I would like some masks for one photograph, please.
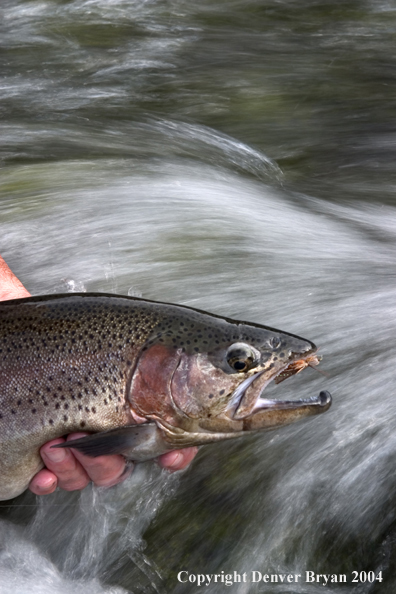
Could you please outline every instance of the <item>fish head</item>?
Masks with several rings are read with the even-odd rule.
[[[220,435],[274,427],[291,423],[300,418],[325,411],[330,407],[330,395],[293,401],[269,400],[262,397],[263,390],[272,380],[283,379],[298,372],[316,358],[316,346],[306,339],[269,327],[228,320],[195,312],[192,318],[175,319],[156,328],[142,350],[131,381],[129,398],[132,410],[141,418],[155,420],[163,426],[179,427],[192,434],[210,433]]]

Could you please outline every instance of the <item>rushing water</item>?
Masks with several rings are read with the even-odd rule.
[[[213,2],[107,0],[41,1],[4,0],[0,22],[0,42],[3,52],[1,89],[0,196],[1,253],[31,292],[108,291],[185,304],[231,317],[263,323],[305,336],[319,344],[327,377],[310,370],[267,391],[280,397],[313,396],[323,389],[330,389],[335,401],[329,413],[280,430],[202,449],[189,470],[172,476],[150,464],[141,465],[127,483],[107,491],[88,488],[82,494],[56,493],[40,500],[28,492],[13,502],[0,503],[0,594],[183,593],[196,587],[178,582],[177,573],[248,573],[249,581],[228,587],[222,583],[200,587],[210,592],[322,593],[323,583],[252,584],[250,572],[346,574],[348,583],[327,585],[334,593],[394,593],[396,586],[396,445],[395,356],[393,347],[396,330],[394,159],[395,59],[396,2],[245,1]],[[352,583],[353,571],[382,571],[383,582]]]

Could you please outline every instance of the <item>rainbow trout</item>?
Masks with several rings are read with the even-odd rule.
[[[264,326],[231,320],[186,307],[106,294],[68,294],[19,299],[0,302],[0,499],[9,499],[23,492],[32,478],[43,466],[38,450],[45,442],[72,432],[84,430],[95,434],[66,444],[92,456],[119,453],[134,461],[148,460],[170,450],[237,437],[249,432],[286,425],[304,417],[326,411],[331,403],[331,394],[322,391],[318,397],[293,401],[269,400],[260,396],[270,380],[280,381],[316,361],[314,344],[300,337]]]

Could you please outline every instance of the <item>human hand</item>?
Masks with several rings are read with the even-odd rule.
[[[31,482],[29,487],[32,492],[38,495],[51,494],[57,487],[69,491],[84,489],[91,481],[98,486],[108,487],[118,484],[127,478],[133,470],[133,464],[126,464],[125,458],[121,455],[101,456],[94,458],[83,455],[80,451],[61,448],[57,449],[51,449],[52,445],[86,436],[88,433],[77,433],[69,435],[66,439],[60,438],[48,442],[39,450],[46,468],[38,472]],[[159,465],[171,471],[176,471],[185,468],[196,455],[198,448],[192,447],[166,453],[158,458]]]
[[[12,272],[2,257],[0,255],[0,301],[22,298],[31,296],[30,294],[25,288],[19,280]]]
[[[52,493],[58,486],[66,491],[80,490],[86,487],[91,481],[100,486],[109,487],[121,482],[130,475],[133,469],[133,465],[127,465],[124,457],[119,455],[103,456],[92,458],[84,455],[76,450],[64,449],[51,449],[52,445],[79,438],[88,435],[85,433],[77,433],[69,435],[66,439],[60,438],[48,442],[42,446],[40,453],[46,467],[37,473],[32,480],[29,487],[32,492],[38,495],[44,495]],[[0,301],[28,297],[30,294],[0,256]],[[198,448],[192,447],[166,453],[158,458],[159,465],[171,471],[183,470],[190,463],[197,453]]]

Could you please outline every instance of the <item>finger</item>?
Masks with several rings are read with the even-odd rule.
[[[40,454],[47,469],[55,474],[58,480],[58,486],[62,489],[69,491],[84,489],[89,483],[90,479],[84,469],[70,450],[61,448],[51,449],[51,446],[64,442],[64,438],[59,438],[45,444],[40,450]]]
[[[31,295],[25,288],[19,280],[12,272],[6,263],[0,255],[0,300],[6,300],[27,297]]]
[[[191,447],[166,453],[159,457],[158,461],[161,467],[165,468],[171,471],[176,471],[181,470],[187,467],[191,462],[196,455],[198,451],[198,447]]]
[[[76,450],[73,450],[73,454],[83,468],[90,479],[98,486],[105,487],[109,487],[119,483],[126,479],[131,473],[134,466],[130,464],[126,470],[126,462],[124,457],[120,455],[113,455],[99,456],[95,458],[87,456]],[[68,436],[67,441],[80,438],[86,435],[86,433],[76,433]]]
[[[30,483],[29,488],[34,494],[39,495],[46,495],[50,494],[56,490],[58,480],[55,474],[47,469],[43,469],[35,475]]]

